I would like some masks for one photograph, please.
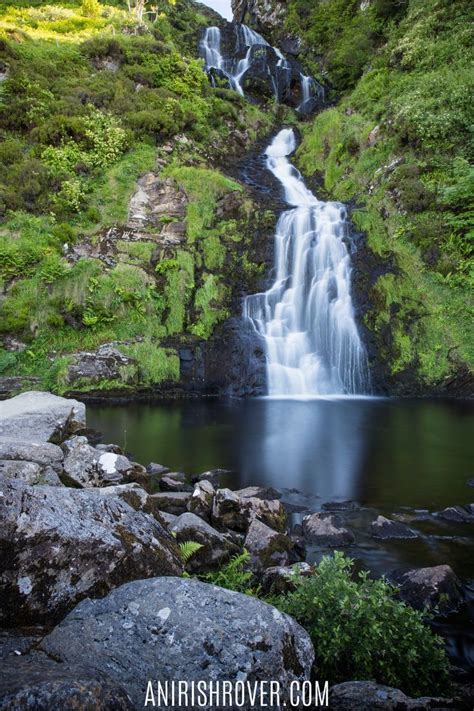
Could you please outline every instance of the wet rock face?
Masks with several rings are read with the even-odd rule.
[[[43,655],[37,654],[33,657],[10,658],[2,661],[2,672],[0,682],[0,711],[11,711],[15,709],[25,711],[51,711],[55,709],[82,711],[108,711],[112,708],[116,711],[132,711],[134,707],[124,689],[105,675],[89,669],[83,666],[60,664]]]
[[[0,518],[2,522],[0,535],[0,625],[27,624],[55,621],[84,596],[103,594],[115,586],[132,579],[150,577],[154,575],[179,575],[182,571],[182,564],[174,541],[157,520],[142,512],[133,510],[127,503],[115,497],[105,497],[91,491],[46,486],[32,487],[18,481],[0,480]]]
[[[258,28],[256,29],[278,30],[284,22],[286,16],[287,8],[286,3],[279,0],[232,0],[231,4],[235,22],[242,22]]]
[[[69,664],[82,663],[85,648],[93,669],[107,673],[118,685],[127,689],[135,708],[143,708],[148,679],[161,681],[205,679],[256,682],[272,679],[280,682],[283,694],[287,693],[293,680],[303,681],[309,679],[314,653],[309,636],[293,619],[257,599],[193,580],[161,577],[129,583],[114,590],[101,600],[84,600],[42,641],[41,648],[56,659]]]
[[[390,575],[390,579],[399,589],[399,595],[402,600],[416,609],[420,610],[437,608],[443,615],[458,609],[463,602],[463,596],[461,583],[449,565],[440,565],[432,567],[416,569],[407,571],[396,571]]]

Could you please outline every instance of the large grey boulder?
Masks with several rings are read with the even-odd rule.
[[[348,681],[334,686],[330,689],[329,700],[330,711],[424,711],[430,709],[441,709],[456,708],[452,699],[444,699],[427,697],[413,698],[408,697],[400,690],[368,681]]]
[[[128,692],[136,709],[143,709],[149,679],[156,699],[156,682],[211,680],[215,681],[266,682],[271,679],[280,683],[283,701],[287,701],[291,682],[309,680],[314,654],[309,636],[293,619],[258,599],[203,583],[193,579],[161,577],[131,582],[113,590],[104,599],[84,600],[42,641],[41,648],[55,659],[70,664],[82,663],[86,649],[88,662],[96,671],[103,671]],[[211,705],[205,704],[200,708],[209,709]],[[251,705],[247,704],[239,708],[249,709]],[[166,708],[158,704],[155,708]]]
[[[115,497],[105,497],[74,489],[44,486],[32,487],[17,480],[0,480],[0,611],[0,625],[36,624],[58,619],[79,600],[86,596],[102,595],[115,586],[136,578],[145,578],[157,575],[179,575],[183,570],[175,542],[158,521],[143,512],[135,511],[126,503]]]
[[[0,711],[112,711],[133,711],[133,706],[126,692],[120,685],[103,674],[83,666],[84,659],[80,665],[59,664],[43,654],[31,656],[12,658],[2,661],[2,672],[0,676]]]
[[[375,521],[371,523],[370,529],[371,535],[375,538],[386,540],[391,539],[413,539],[418,538],[418,534],[405,524],[379,515]]]
[[[87,491],[92,494],[96,494],[103,497],[117,497],[125,502],[137,511],[142,511],[151,515],[159,521],[162,525],[166,525],[163,513],[159,511],[156,500],[145,491],[139,484],[133,482],[131,483],[123,484],[98,488],[88,488]]]
[[[60,442],[76,431],[86,426],[85,405],[77,400],[62,398],[47,392],[31,391],[23,393],[3,402],[0,411],[0,437],[4,437],[35,442]]]
[[[262,522],[255,518],[250,525],[245,540],[244,546],[250,554],[250,566],[253,572],[257,574],[261,573],[267,568],[277,566],[287,566],[290,561],[290,553],[294,544],[287,535],[275,531]]]
[[[186,569],[190,572],[206,572],[221,565],[229,559],[231,555],[239,552],[239,548],[220,532],[213,528],[205,521],[192,513],[184,513],[178,517],[169,529],[175,536],[179,543],[191,541],[201,544],[202,548],[195,552],[187,562]]]
[[[449,613],[459,608],[463,602],[463,595],[461,582],[449,565],[439,565],[432,567],[422,568],[405,571],[396,571],[389,576],[390,580],[399,587],[399,595],[401,599],[415,608],[420,610],[437,608],[443,614]]]
[[[347,546],[354,542],[354,535],[350,530],[342,525],[337,516],[329,513],[314,513],[304,517],[303,522],[303,534],[305,539],[310,543],[317,544],[322,546],[335,547]]]

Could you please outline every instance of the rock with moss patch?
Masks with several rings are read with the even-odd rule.
[[[347,681],[331,687],[329,696],[330,708],[334,711],[383,711],[398,711],[402,709],[406,711],[426,711],[430,709],[441,709],[456,708],[452,699],[446,699],[423,697],[414,699],[407,696],[400,690],[369,681]]]
[[[215,493],[215,489],[210,481],[204,479],[195,485],[192,497],[189,500],[187,504],[188,511],[195,514],[205,520],[210,521],[212,510]]]
[[[292,541],[287,535],[277,532],[265,524],[255,518],[250,525],[246,536],[244,546],[250,554],[250,566],[254,573],[261,573],[267,568],[277,566],[288,566],[290,561],[290,555],[293,545]]]
[[[192,495],[190,492],[159,492],[150,496],[156,503],[159,510],[178,516],[181,514],[186,512],[188,503]]]
[[[171,525],[169,529],[179,543],[190,541],[199,543],[202,547],[192,555],[186,565],[187,571],[195,573],[206,572],[222,565],[234,554],[239,552],[238,547],[220,532],[213,528],[204,520],[190,512],[180,515]]]
[[[182,565],[175,541],[159,522],[147,514],[136,510],[116,497],[107,497],[76,489],[44,486],[32,487],[18,480],[0,480],[0,487],[0,552],[0,624],[32,624],[57,620],[79,600],[87,596],[102,595],[111,588],[128,580],[156,575],[179,575],[182,571]]]
[[[464,600],[461,582],[449,565],[439,565],[432,567],[422,568],[405,571],[395,571],[388,577],[399,589],[398,593],[401,599],[416,609],[423,610],[432,610],[436,608],[441,614],[447,614],[457,609],[462,605]]]

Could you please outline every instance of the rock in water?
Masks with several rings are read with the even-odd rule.
[[[460,506],[451,506],[447,507],[441,511],[434,514],[437,517],[444,520],[462,523],[463,522],[468,522],[473,519],[468,510]]]
[[[0,437],[37,442],[60,442],[72,433],[86,426],[85,405],[77,400],[62,398],[46,392],[31,391],[20,394],[2,403],[0,414]]]
[[[410,528],[404,524],[387,518],[381,515],[379,515],[375,521],[371,523],[370,530],[373,537],[385,540],[390,539],[413,539],[418,538],[418,534]]]
[[[183,570],[175,542],[159,522],[142,512],[135,511],[125,502],[115,497],[92,495],[90,491],[45,486],[32,488],[17,480],[0,480],[0,571],[0,624],[29,624],[56,620],[84,597],[104,594],[113,587],[129,580],[160,575],[179,575]]]
[[[191,579],[161,577],[131,582],[113,590],[104,599],[84,600],[42,641],[41,648],[56,659],[69,664],[82,663],[86,649],[88,660],[96,671],[103,671],[128,692],[136,709],[143,709],[148,680],[156,680],[162,683],[177,680],[197,681],[204,679],[255,682],[273,680],[280,682],[283,700],[288,701],[289,688],[292,680],[309,680],[314,654],[309,635],[293,619],[260,600]],[[211,709],[209,703],[201,708]]]
[[[437,608],[442,613],[446,614],[455,610],[463,603],[462,584],[449,565],[440,565],[438,566],[402,571],[396,571],[389,576],[391,581],[399,587],[399,595],[401,599],[413,607],[420,610]]]
[[[94,672],[83,666],[60,664],[41,654],[34,657],[12,658],[2,662],[2,671],[0,683],[0,711],[12,711],[16,710],[29,711],[111,711],[133,711],[133,705],[124,689],[105,675]]]
[[[336,547],[349,545],[354,542],[354,535],[350,530],[342,526],[338,518],[332,514],[326,513],[314,513],[304,517],[303,522],[303,533],[305,538],[309,543],[313,543],[324,546]]]

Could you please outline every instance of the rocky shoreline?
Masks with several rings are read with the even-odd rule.
[[[286,690],[292,681],[310,681],[315,653],[309,635],[295,620],[257,598],[220,588],[192,577],[214,571],[246,548],[249,571],[264,593],[280,593],[291,589],[293,572],[311,576],[315,568],[305,561],[306,546],[316,545],[331,550],[345,548],[355,541],[348,519],[357,506],[354,502],[327,502],[321,511],[308,512],[297,527],[288,523],[293,508],[275,489],[253,486],[234,491],[221,485],[224,470],[207,471],[192,478],[154,462],[142,467],[114,444],[97,444],[87,426],[85,404],[46,393],[28,392],[3,402],[0,417],[0,562],[0,652],[2,659],[0,709],[142,709],[147,679],[248,679],[259,682],[274,678]],[[448,564],[399,572],[394,577],[401,599],[417,609],[431,609],[436,616],[461,608],[465,603],[463,586]],[[412,700],[399,691],[368,682],[349,680],[330,689],[331,709],[469,708],[473,705],[466,686],[457,698]],[[379,541],[416,538],[418,534],[406,523],[379,515],[370,525],[370,535]],[[438,517],[467,522],[474,520],[473,505],[438,512]],[[200,546],[187,560],[181,549],[189,540]]]

